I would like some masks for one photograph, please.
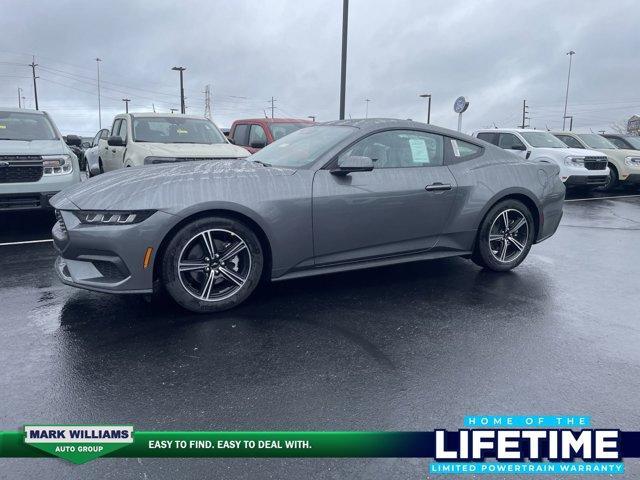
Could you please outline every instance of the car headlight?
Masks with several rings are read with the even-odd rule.
[[[624,162],[627,166],[634,167],[640,167],[640,157],[626,156]]]
[[[139,223],[150,217],[156,210],[118,211],[84,211],[73,211],[82,224],[101,225],[127,225]]]
[[[48,155],[42,156],[43,164],[43,174],[48,176],[51,175],[57,175],[68,174],[73,171],[73,167],[72,160],[70,155],[63,154],[61,155]]]
[[[156,164],[173,163],[177,161],[177,157],[163,157],[153,156],[149,156],[144,159],[144,163],[145,165]]]
[[[565,157],[565,165],[575,167],[583,167],[584,165],[584,157],[574,156],[569,156]]]

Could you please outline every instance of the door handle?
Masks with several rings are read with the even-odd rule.
[[[444,191],[453,189],[451,184],[444,184],[440,182],[436,182],[434,183],[426,186],[425,189],[427,191]]]

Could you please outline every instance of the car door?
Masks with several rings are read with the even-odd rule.
[[[427,251],[434,247],[449,218],[456,191],[455,179],[443,161],[444,140],[442,136],[426,132],[407,130],[390,130],[376,133],[362,139],[342,153],[332,164],[336,165],[340,158],[346,156],[368,156],[373,160],[374,170],[338,175],[331,173],[331,165],[316,172],[313,182],[313,228],[315,264],[322,265]]]
[[[114,169],[114,162],[113,158],[116,152],[116,147],[111,146],[106,142],[104,142],[104,146],[100,148],[100,157],[102,161],[103,169],[105,171],[110,171]],[[112,126],[109,136],[118,136],[119,131],[122,121],[120,118],[116,118]]]
[[[124,166],[124,157],[128,140],[128,120],[122,117],[119,129],[117,135],[121,138],[123,142],[123,146],[112,146],[111,149],[112,155],[111,160],[111,165],[113,170],[125,167]]]

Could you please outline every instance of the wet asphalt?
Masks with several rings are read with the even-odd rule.
[[[556,236],[534,247],[526,261],[512,273],[487,273],[465,259],[448,259],[278,283],[263,288],[240,308],[220,315],[198,316],[170,304],[149,304],[137,297],[118,297],[78,290],[60,284],[52,268],[55,255],[51,243],[0,245],[0,429],[20,429],[25,423],[133,424],[137,430],[427,430],[438,428],[458,429],[465,414],[590,414],[593,426],[640,430],[640,322],[638,284],[640,273],[640,196],[582,200],[574,193],[565,204],[565,215]],[[101,459],[79,467],[54,459],[0,459],[0,478],[279,479],[326,478],[424,479],[430,462],[425,459],[144,459]],[[0,214],[0,243],[46,239],[53,220],[50,213]],[[627,461],[627,479],[640,476],[640,461]]]

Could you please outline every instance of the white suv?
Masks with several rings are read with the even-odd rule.
[[[129,113],[116,115],[109,135],[107,139],[100,138],[97,145],[98,167],[99,173],[126,167],[186,161],[228,159],[242,158],[251,155],[246,149],[231,144],[214,123],[204,117],[172,114],[140,113]]]
[[[570,148],[549,132],[527,129],[488,129],[474,132],[473,136],[515,153],[526,159],[554,163],[560,167],[560,177],[566,186],[601,186],[606,184],[609,175],[608,160],[606,155],[594,150]]]

